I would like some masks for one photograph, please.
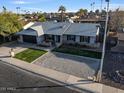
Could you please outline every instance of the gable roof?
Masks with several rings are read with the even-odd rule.
[[[48,34],[57,35],[63,35],[63,32],[66,31],[70,24],[71,23],[62,22],[58,23],[54,22],[44,22],[46,23],[42,23],[44,34]]]
[[[65,30],[69,27],[70,23],[64,22],[57,23],[55,22],[41,22],[43,23],[39,22],[35,22],[32,26],[28,27],[30,28],[36,31],[37,31],[38,36],[45,34],[59,35],[62,35],[64,31],[67,31]]]
[[[90,36],[96,36],[97,34],[99,24],[83,23],[72,23],[68,30],[63,34],[72,35],[77,35]]]
[[[85,23],[77,23],[61,22],[34,22],[34,24],[33,24],[29,27],[27,27],[27,30],[30,29],[34,30],[34,32],[35,30],[38,36],[45,34],[60,35],[66,34],[67,35],[76,35],[91,36],[96,36],[98,32],[98,28],[99,24]],[[26,29],[22,31],[17,34],[23,34],[27,33],[28,34],[26,31]],[[30,30],[29,35],[31,32]],[[32,34],[34,33],[33,31]]]
[[[29,29],[25,29],[21,31],[16,33],[16,35],[26,35],[37,36],[37,32],[35,30],[28,28]]]
[[[34,23],[35,22],[31,22],[29,23],[23,27],[23,29],[27,29],[33,25]]]
[[[45,34],[44,33],[44,31],[41,23],[40,22],[36,22],[30,27],[28,28],[32,29],[36,31],[38,36]]]

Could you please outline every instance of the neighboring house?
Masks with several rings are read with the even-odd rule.
[[[85,23],[77,23],[61,22],[33,22],[35,23],[30,23],[25,26],[23,30],[23,31],[18,32],[17,35],[19,35],[19,37],[18,41],[22,43],[25,42],[31,43],[35,43],[39,45],[49,45],[47,46],[53,45],[66,43],[67,44],[76,44],[85,45],[93,47],[98,47],[99,45],[98,38],[99,34],[100,26],[99,24]]]
[[[121,32],[117,32],[117,35],[115,36],[118,40],[117,41],[117,45],[111,49],[112,51],[117,52],[123,52],[124,54],[124,32],[122,30]]]
[[[118,40],[118,44],[119,46],[123,46],[124,48],[124,32],[118,32],[117,34]]]

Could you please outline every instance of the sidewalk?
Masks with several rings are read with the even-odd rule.
[[[6,57],[8,58],[0,58],[0,60],[5,61],[7,64],[15,66],[28,71],[32,73],[34,73],[43,77],[46,79],[59,84],[61,85],[65,84],[69,84],[73,85],[68,87],[74,89],[75,89],[79,91],[83,91],[93,93],[124,93],[124,91],[116,88],[111,87],[101,84],[89,81],[85,79],[76,77],[75,76],[64,73],[59,72],[57,71],[42,67],[32,64],[27,63],[23,61],[21,61],[17,59]]]

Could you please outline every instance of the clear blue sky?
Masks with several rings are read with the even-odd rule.
[[[98,8],[100,9],[100,6],[101,0],[0,0],[0,10],[2,10],[2,6],[5,6],[8,10],[15,11],[16,11],[16,7],[20,7],[22,11],[23,10],[27,9],[25,10],[36,11],[51,12],[56,12],[58,11],[58,7],[61,5],[64,5],[66,7],[67,11],[76,11],[81,8],[85,8],[89,10],[91,10],[91,8],[90,4],[93,2],[95,2],[95,6],[94,7],[95,9]],[[111,8],[110,6],[111,9],[119,8],[119,7],[124,10],[124,0],[109,0],[111,1],[110,4]],[[106,4],[105,2],[104,2],[103,3],[104,8]],[[106,0],[102,0],[104,1]]]

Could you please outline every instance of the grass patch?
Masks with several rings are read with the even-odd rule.
[[[26,61],[30,63],[39,57],[46,53],[48,51],[34,49],[28,49],[26,50],[25,50],[17,54],[16,54],[14,58],[20,59],[21,60]]]
[[[69,47],[60,46],[59,48],[56,48],[52,51],[58,52],[65,53],[69,54],[82,56],[94,58],[101,59],[101,57],[102,53],[100,52],[91,51],[87,50],[82,50],[81,48],[77,48]]]

